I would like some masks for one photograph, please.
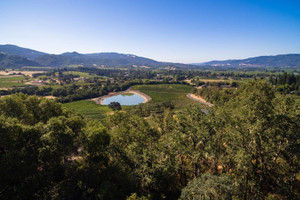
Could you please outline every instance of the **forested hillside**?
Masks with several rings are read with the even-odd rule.
[[[52,66],[56,67],[59,66],[78,65],[82,65],[90,67],[104,66],[107,67],[132,67],[132,65],[142,66],[157,67],[162,66],[165,64],[146,58],[144,58],[133,55],[128,54],[108,53],[83,54],[80,54],[76,52],[66,53],[59,55],[53,55],[49,54],[41,56],[34,60],[44,66]]]
[[[110,52],[98,53],[82,54],[75,52],[68,52],[60,54],[51,54],[45,53],[30,49],[21,47],[14,45],[0,45],[0,52],[13,57],[10,57],[15,60],[10,61],[13,65],[8,65],[4,63],[0,63],[0,68],[20,68],[24,66],[37,66],[37,65],[47,67],[67,67],[71,65],[77,65],[87,67],[119,67],[123,68],[132,67],[152,68],[167,67],[173,67],[186,69],[191,68],[196,68],[196,66],[186,64],[178,63],[162,62],[151,59],[130,54],[125,54]],[[24,60],[21,63],[20,56]],[[31,60],[32,65],[29,64]]]
[[[10,55],[4,54],[0,52],[0,69],[5,69],[9,68],[16,69],[20,68],[24,66],[39,66],[39,64],[33,61],[26,58],[14,55]]]
[[[225,102],[214,106],[213,111],[205,115],[198,106],[192,106],[176,113],[167,106],[162,112],[152,114],[146,118],[136,115],[132,112],[116,111],[102,122],[86,119],[75,113],[63,109],[60,104],[52,100],[21,94],[16,94],[0,99],[0,199],[102,199],[109,200],[120,199],[141,200],[180,199],[184,200],[201,199],[287,199],[300,199],[300,184],[299,164],[300,113],[299,104],[289,97],[276,94],[269,83],[261,80],[253,80],[237,89],[229,99],[225,98]]]
[[[137,67],[146,68],[156,68],[179,69],[200,69],[204,67],[209,68],[240,68],[244,69],[251,68],[300,68],[300,54],[288,54],[272,56],[262,56],[237,60],[213,61],[202,63],[188,64],[159,61],[135,55],[110,52],[96,53],[82,54],[75,52],[68,52],[60,54],[51,54],[38,51],[13,45],[0,45],[0,53],[4,53],[10,55],[22,57],[23,61],[22,63],[19,57],[12,65],[5,65],[0,62],[0,68],[19,68],[23,66],[37,66],[37,65],[47,67],[66,67],[75,65],[87,67],[101,67],[126,68],[130,67],[139,68]],[[32,65],[28,62],[28,58],[32,63]],[[10,57],[16,59],[18,57]]]
[[[19,56],[32,60],[38,57],[47,54],[45,53],[34,50],[26,48],[23,48],[15,45],[11,45],[7,44],[8,45],[0,45],[0,52],[10,55],[15,55]]]
[[[204,63],[199,64],[201,65],[218,66],[233,67],[237,67],[241,68],[250,67],[262,68],[266,67],[283,68],[291,67],[292,68],[299,68],[300,66],[300,54],[283,54],[285,55],[267,56],[261,56],[244,59],[231,60],[217,61],[212,61]]]

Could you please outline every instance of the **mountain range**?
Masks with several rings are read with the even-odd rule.
[[[1,68],[4,69],[11,68],[16,69],[20,68],[24,66],[40,66],[40,64],[31,60],[27,59],[27,58],[15,55],[10,55],[3,53],[0,52],[0,70]]]
[[[261,68],[265,67],[284,68],[300,68],[300,54],[289,54],[273,56],[263,56],[238,60],[212,61],[204,63],[184,64],[180,63],[162,62],[156,61],[152,59],[137,56],[131,54],[109,53],[100,53],[82,54],[75,52],[69,52],[61,54],[50,54],[26,48],[19,47],[14,45],[0,45],[0,68],[20,68],[24,66],[56,67],[66,67],[72,65],[81,65],[87,67],[131,67],[154,68],[164,67],[176,69],[193,69],[207,67],[217,67],[240,68],[258,67]]]
[[[11,45],[7,44],[9,45],[0,45],[0,52],[10,55],[15,55],[19,56],[24,57],[31,60],[38,58],[40,56],[48,54],[46,53],[45,53],[30,49],[26,48],[19,47],[15,45]]]
[[[66,67],[70,65],[81,65],[87,67],[131,67],[154,68],[164,67],[185,68],[193,68],[198,67],[193,65],[177,63],[162,62],[156,61],[152,59],[141,57],[134,55],[130,54],[110,53],[100,53],[82,54],[75,52],[69,52],[57,55],[58,54],[50,54],[26,48],[19,47],[14,45],[0,45],[0,53],[4,55],[0,59],[0,68],[19,68],[23,65],[20,62],[20,57],[22,57],[24,62],[23,66],[35,66],[60,67]],[[12,56],[18,56],[16,57],[10,57]]]
[[[148,66],[157,67],[162,66],[162,63],[155,61],[151,59],[140,57],[133,55],[129,54],[109,53],[104,53],[84,54],[80,54],[76,52],[72,52],[70,53],[65,53],[58,55],[43,55],[35,59],[34,61],[42,65],[47,66],[57,66],[74,65],[78,64],[91,67],[95,66],[112,67],[128,67],[133,65],[142,66]]]
[[[217,61],[213,61],[202,63],[194,63],[194,65],[204,66],[225,67],[241,68],[245,67],[266,68],[264,67],[283,68],[300,68],[300,54],[282,54],[284,55],[268,56],[262,56],[249,58],[245,59],[231,60]]]

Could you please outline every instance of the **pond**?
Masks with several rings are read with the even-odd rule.
[[[122,105],[136,105],[145,102],[145,99],[141,96],[137,94],[131,93],[124,93],[122,94],[121,94],[105,98],[102,102],[103,102],[103,105],[107,105],[111,103],[112,102],[118,102]]]

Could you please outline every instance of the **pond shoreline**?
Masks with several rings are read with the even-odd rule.
[[[103,102],[103,100],[109,97],[115,96],[126,93],[131,93],[136,94],[140,96],[144,99],[144,102],[142,103],[146,103],[149,102],[152,98],[145,94],[137,90],[133,90],[129,89],[128,90],[117,92],[112,92],[107,95],[101,96],[96,98],[90,99],[96,102],[96,104],[104,105]]]

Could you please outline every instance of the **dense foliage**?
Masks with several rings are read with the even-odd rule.
[[[277,92],[278,91],[282,93],[289,94],[295,93],[296,95],[300,95],[300,75],[298,74],[290,74],[285,72],[285,73],[282,74],[276,77],[271,76],[270,78],[270,82],[274,85],[276,85]]]
[[[108,107],[113,110],[121,110],[122,108],[119,102],[112,102],[108,104]]]
[[[231,99],[235,94],[236,90],[231,88],[229,89],[224,89],[217,87],[205,87],[198,90],[194,90],[193,92],[197,95],[199,95],[201,96],[209,102],[211,102],[216,105],[222,105]]]
[[[127,189],[126,181],[122,183],[126,178],[125,175],[112,165],[108,165],[108,149],[110,141],[110,137],[105,127],[97,122],[91,121],[87,122],[81,116],[62,110],[60,105],[50,100],[39,98],[35,96],[13,95],[10,97],[1,99],[0,106],[0,150],[1,154],[0,161],[0,174],[1,178],[0,185],[0,199],[96,199],[119,199],[126,195]]]
[[[144,114],[137,115],[132,112],[116,111],[105,120],[102,124],[96,121],[89,121],[76,114],[63,110],[58,103],[34,96],[14,95],[0,99],[0,177],[0,199],[7,199],[144,199],[224,199],[300,199],[299,186],[300,112],[298,104],[288,97],[275,94],[271,85],[263,81],[252,81],[236,90],[232,96],[206,115],[196,106],[180,111],[174,111],[171,103],[162,104],[163,110],[156,111],[155,104],[153,113],[151,107],[139,108]]]

